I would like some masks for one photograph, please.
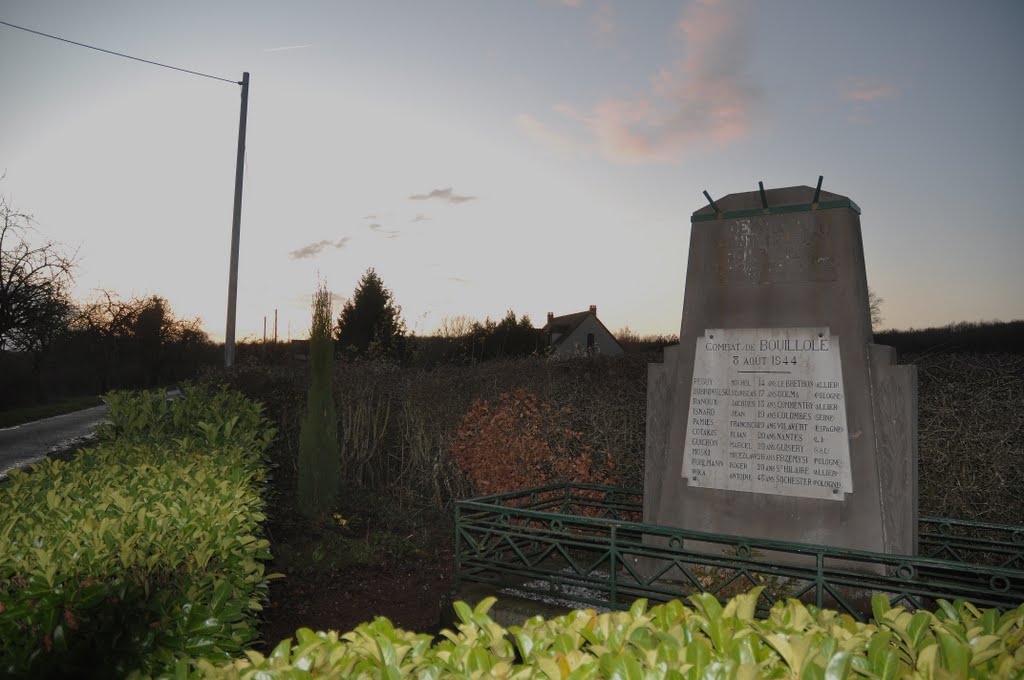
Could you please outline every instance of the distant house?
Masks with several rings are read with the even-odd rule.
[[[587,355],[620,356],[625,352],[613,335],[598,318],[596,305],[591,305],[587,311],[573,313],[556,317],[550,311],[547,316],[547,323],[541,330],[547,342],[548,350],[551,356],[572,356]]]

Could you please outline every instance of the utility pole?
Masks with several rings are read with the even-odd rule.
[[[249,77],[249,72],[244,72],[241,83],[241,100],[236,168],[229,279],[227,317],[225,340],[225,369],[233,366],[235,355],[235,333],[240,229],[244,167]]]
[[[278,339],[278,311],[276,308],[274,311],[274,321],[273,334],[274,342],[277,343]]]

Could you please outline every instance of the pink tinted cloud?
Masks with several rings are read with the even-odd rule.
[[[756,99],[756,89],[747,75],[748,56],[745,48],[745,28],[731,0],[698,0],[686,9],[675,28],[675,36],[681,55],[676,61],[660,69],[651,77],[644,94],[633,97],[606,98],[582,112],[565,105],[556,106],[556,111],[580,124],[589,137],[591,147],[610,160],[627,163],[676,160],[696,149],[727,144],[748,135],[751,123],[751,111]]]

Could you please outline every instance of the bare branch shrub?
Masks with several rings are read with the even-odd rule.
[[[555,456],[572,463],[588,455],[592,472],[617,485],[642,488],[645,449],[647,364],[657,356],[648,354],[609,358],[581,358],[559,361],[528,358],[480,363],[472,366],[441,366],[433,370],[405,369],[379,364],[343,364],[337,367],[336,383],[345,448],[359,459],[361,468],[347,471],[348,480],[393,494],[404,503],[449,509],[453,501],[474,492],[457,463],[459,429],[475,402],[486,402],[493,416],[502,395],[525,389],[541,402],[534,411],[549,420],[547,431],[579,433],[562,439],[539,439],[528,429],[539,421],[524,412],[521,429],[512,425],[516,418],[506,419],[505,443],[489,452],[496,467],[512,447],[547,446]],[[1024,506],[1019,499],[1024,483],[1024,356],[936,354],[907,357],[919,367],[920,509],[922,514],[1024,525]],[[301,372],[274,368],[240,389],[267,403],[269,413],[279,422],[283,439],[293,441],[297,414],[293,399],[303,391]],[[516,489],[534,486],[543,481],[522,468],[508,480]],[[346,430],[357,418],[365,418],[365,425]]]
[[[1024,483],[1024,356],[1007,354],[943,354],[907,356],[907,362],[917,364],[919,375],[919,506],[921,514],[1024,525],[1024,504],[1021,500]]]

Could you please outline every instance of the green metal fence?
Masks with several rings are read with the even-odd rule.
[[[765,586],[760,604],[765,609],[778,599],[794,597],[815,605],[844,611],[861,620],[870,616],[870,595],[881,592],[908,609],[933,608],[937,599],[965,599],[981,607],[1012,608],[1024,602],[1024,527],[925,517],[920,520],[919,556],[900,556],[822,546],[709,533],[642,523],[642,492],[603,485],[560,484],[463,501],[456,506],[456,587],[476,583],[514,589],[528,596],[546,596],[576,604],[622,609],[641,596],[659,602],[706,590],[724,599],[758,585]]]

